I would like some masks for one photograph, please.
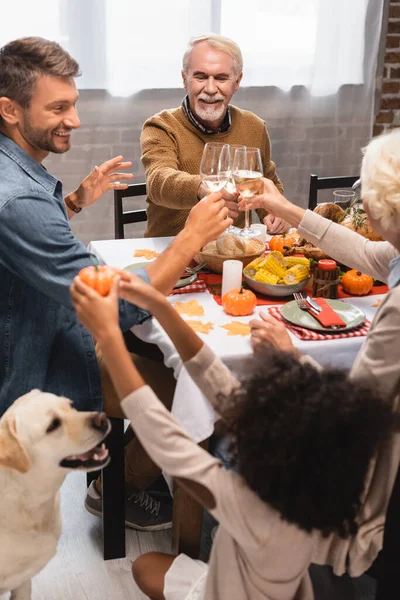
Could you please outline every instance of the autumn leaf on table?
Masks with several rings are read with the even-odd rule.
[[[208,334],[214,327],[213,323],[209,322],[208,323],[204,323],[200,321],[194,320],[187,320],[186,323],[197,333],[199,333]]]
[[[243,336],[247,336],[250,335],[250,327],[248,324],[236,321],[237,322],[231,322],[221,326],[223,328],[227,331],[229,336],[239,335]]]
[[[379,307],[382,302],[382,299],[380,298],[376,300],[377,301],[370,306],[372,307]]]
[[[185,314],[189,316],[204,316],[204,310],[203,306],[201,306],[197,300],[190,300],[185,302],[177,302],[173,304],[174,308],[176,309],[179,314]]]
[[[160,253],[157,252],[153,250],[147,249],[138,249],[134,251],[133,257],[141,257],[145,258],[149,260],[154,259],[160,256]]]

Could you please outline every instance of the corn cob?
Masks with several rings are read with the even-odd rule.
[[[301,257],[289,256],[284,258],[285,267],[290,268],[297,264],[304,265],[309,269],[310,267],[310,260],[305,257]]]
[[[283,279],[285,284],[293,284],[302,281],[307,278],[309,274],[309,270],[306,266],[301,264],[298,264],[288,269],[284,275]]]
[[[263,269],[259,269],[254,277],[254,280],[265,283],[270,284],[275,284],[279,281],[279,276],[272,273]]]
[[[278,278],[284,277],[286,270],[284,263],[284,258],[282,254],[277,251],[273,251],[266,257],[263,266],[264,269],[269,271],[278,276]]]

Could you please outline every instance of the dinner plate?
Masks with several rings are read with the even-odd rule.
[[[193,283],[197,280],[197,273],[192,274],[186,277],[183,277],[175,284],[174,289],[178,289],[184,287]],[[124,267],[124,269],[133,272],[141,268],[144,268],[150,264],[151,264],[151,260],[146,262],[139,262],[128,265]]]
[[[337,300],[325,299],[330,306],[342,319],[346,324],[346,326],[334,328],[325,327],[308,312],[299,308],[296,301],[291,301],[283,305],[280,309],[282,317],[291,324],[308,329],[326,333],[336,333],[349,330],[359,326],[365,321],[365,314],[357,307],[351,304]]]

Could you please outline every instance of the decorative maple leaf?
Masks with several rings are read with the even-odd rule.
[[[236,321],[235,322],[231,322],[221,326],[223,328],[227,331],[229,336],[239,335],[243,336],[247,336],[250,335],[250,327],[248,324]]]
[[[200,321],[194,320],[187,320],[186,322],[195,332],[199,333],[208,334],[214,327],[213,323],[209,322],[208,323],[204,323]]]
[[[173,304],[174,308],[176,309],[179,314],[185,314],[189,316],[204,316],[204,310],[203,306],[201,306],[197,300],[193,299],[185,302],[177,302]]]

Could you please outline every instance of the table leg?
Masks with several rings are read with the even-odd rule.
[[[172,552],[177,555],[183,553],[194,559],[199,559],[201,537],[203,514],[203,507],[187,492],[180,486],[174,483],[173,512],[172,539]],[[198,445],[208,450],[208,439]]]

